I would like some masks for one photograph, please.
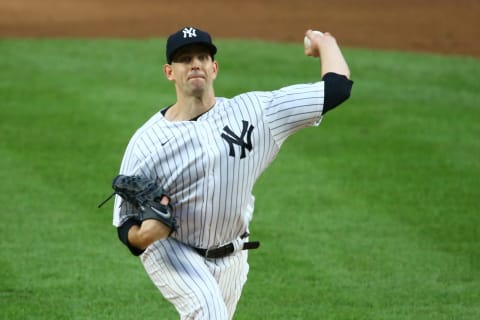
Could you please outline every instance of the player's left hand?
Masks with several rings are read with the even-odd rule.
[[[148,221],[154,220],[163,224],[170,229],[169,234],[177,229],[176,219],[174,217],[172,213],[172,208],[169,202],[170,200],[164,189],[155,180],[136,175],[131,176],[123,175],[117,175],[111,184],[115,194],[119,195],[125,201],[131,204],[138,211],[138,220],[142,221],[142,227],[144,222],[145,224],[154,226]]]

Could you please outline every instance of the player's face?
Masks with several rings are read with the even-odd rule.
[[[165,72],[168,79],[174,82],[178,89],[188,95],[194,95],[196,96],[203,93],[213,87],[213,82],[216,78],[218,70],[218,65],[216,61],[213,61],[209,51],[204,47],[200,45],[192,45],[181,49],[173,58],[172,64],[165,66]]]

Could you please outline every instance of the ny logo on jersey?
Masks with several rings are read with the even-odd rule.
[[[196,34],[196,29],[195,29],[192,27],[188,28],[184,28],[183,31],[183,37],[186,38],[187,38],[187,36],[190,38],[198,36]]]
[[[251,151],[253,147],[251,141],[251,136],[254,126],[250,125],[246,120],[242,120],[242,124],[243,126],[242,131],[240,135],[235,134],[228,126],[223,127],[224,132],[221,136],[229,145],[229,156],[235,157],[235,152],[234,145],[238,145],[241,150],[240,159],[245,158],[246,154],[245,148],[246,150]],[[246,136],[246,142],[244,140]]]

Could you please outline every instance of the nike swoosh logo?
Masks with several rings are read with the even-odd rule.
[[[167,212],[167,213],[160,211],[155,208],[151,206],[150,208],[156,213],[165,218],[168,219],[171,217],[171,213]]]
[[[165,145],[173,138],[170,138],[165,141],[160,143],[162,147],[163,146]]]

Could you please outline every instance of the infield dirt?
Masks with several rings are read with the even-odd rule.
[[[322,1],[316,0],[236,0],[232,1],[220,0],[199,1],[171,0],[42,0],[0,0],[0,37],[150,37],[165,36],[189,24],[210,31],[215,38],[248,38],[281,41],[302,41],[304,31],[309,28],[332,32],[343,46],[442,53],[480,57],[480,0],[361,0],[348,0]]]

